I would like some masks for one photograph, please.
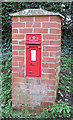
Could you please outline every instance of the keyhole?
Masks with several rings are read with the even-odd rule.
[[[32,65],[32,63],[29,64]]]

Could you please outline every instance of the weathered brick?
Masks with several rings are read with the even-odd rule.
[[[12,22],[18,22],[18,17],[12,17]]]
[[[50,41],[46,40],[48,41],[43,41],[43,45],[50,45]]]
[[[43,39],[57,39],[57,35],[43,35]],[[58,38],[59,40],[59,37]]]
[[[25,48],[26,47],[22,46],[17,45],[19,46],[12,45],[12,49],[15,50],[24,50]]]
[[[25,83],[25,78],[23,77],[13,77],[12,80],[12,82],[24,83]]]
[[[12,76],[15,77],[19,77],[19,73],[12,73]]]
[[[50,16],[50,21],[52,22],[56,21],[61,23],[61,18],[57,16]]]
[[[12,55],[18,55],[18,51],[12,51]]]
[[[25,41],[23,40],[21,41],[19,41],[20,46],[21,45],[24,45],[25,47]]]
[[[56,75],[54,74],[49,74],[49,79],[56,79]]]
[[[56,80],[44,80],[46,79],[43,80],[42,78],[41,83],[45,84],[49,84],[49,87],[51,85],[55,85],[56,84]]]
[[[26,25],[26,27],[41,27],[41,23],[39,22],[33,22],[35,23],[31,22],[27,22]]]
[[[24,68],[22,67],[12,67],[12,71],[15,72],[21,72],[19,71],[24,72]]]
[[[31,22],[29,21],[33,22],[33,17],[28,17],[30,16],[26,17],[20,17],[20,22],[26,22],[28,21]]]
[[[24,77],[24,73],[19,73],[19,77]]]
[[[24,39],[24,34],[14,34],[13,36],[12,34],[12,39]]]
[[[12,44],[18,44],[18,40],[12,40]]]
[[[56,62],[56,58],[45,58],[44,57],[43,62]]]
[[[32,33],[32,29],[24,28],[26,29],[19,29],[19,32],[22,33]]]
[[[46,17],[43,16],[41,17],[37,16],[39,17],[35,17],[35,21],[39,21],[37,22],[42,21],[49,21],[49,16],[44,16]]]
[[[20,62],[19,63],[19,67],[24,67],[24,61]]]
[[[58,28],[59,24],[58,26],[58,23],[50,23],[52,22],[46,23],[48,22],[44,23],[43,21],[42,26],[44,28],[54,28],[52,27],[56,28],[54,27]]]
[[[56,68],[57,64],[55,62],[53,63],[48,63],[44,62],[46,63],[42,63],[42,67],[46,67],[47,69],[47,67],[52,68]]]
[[[50,105],[49,102],[41,102],[41,106],[46,107],[48,107]]]
[[[18,33],[18,29],[12,29],[12,33]]]
[[[32,110],[37,111],[43,111],[43,107],[41,106],[37,106],[32,108],[34,109]]]
[[[50,68],[46,69],[48,68],[45,69],[45,67],[42,71],[45,73],[55,73],[56,70],[54,69],[48,69]]]
[[[43,51],[43,56],[50,56],[50,52],[46,51]]]
[[[51,28],[50,31],[51,34],[60,34],[61,32],[61,30],[54,28],[55,29]]]
[[[56,51],[58,47],[54,46],[53,47],[49,46],[44,46],[43,49],[43,51]]]
[[[49,96],[55,96],[55,91],[48,91],[47,94]]]
[[[55,92],[55,87],[56,89],[55,85],[50,85],[48,86],[47,84],[47,89],[50,90],[54,90]]]
[[[12,60],[12,66],[18,66],[19,65],[18,62],[13,61],[15,62],[13,62]]]
[[[16,27],[14,28],[18,27],[16,28],[25,27],[25,23],[12,23],[12,28]]]
[[[35,30],[34,28],[34,33],[48,33],[48,29],[42,29],[44,28],[40,29],[42,28],[36,28]]]
[[[25,51],[21,50],[23,51],[19,51],[19,55],[24,55],[25,53]]]
[[[50,53],[50,57],[57,57],[57,52],[53,52],[55,51],[51,52]]]
[[[13,56],[12,59],[14,61],[24,61],[24,57],[17,56]]]

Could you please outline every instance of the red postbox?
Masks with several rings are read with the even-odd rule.
[[[27,34],[26,37],[26,77],[41,77],[41,34]]]

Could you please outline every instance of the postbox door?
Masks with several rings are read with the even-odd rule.
[[[26,51],[27,55],[26,59],[27,63],[26,63],[27,65],[26,70],[27,68],[26,72],[26,76],[31,77],[40,77],[41,67],[41,50],[39,46],[37,45],[29,45],[29,46]]]

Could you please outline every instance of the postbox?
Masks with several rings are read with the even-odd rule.
[[[29,34],[27,35],[26,36],[26,77],[41,77],[41,35],[39,34],[40,35],[36,34],[38,35],[35,34],[31,34],[33,35]]]
[[[61,14],[57,13],[55,13],[40,9],[25,9],[27,10],[19,11],[20,12],[10,14],[11,17],[12,15],[12,104],[13,108],[24,108],[26,107],[31,110],[41,111],[45,108],[46,108],[56,100],[60,74],[60,66],[61,46],[61,18],[63,17]]]

